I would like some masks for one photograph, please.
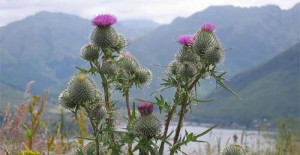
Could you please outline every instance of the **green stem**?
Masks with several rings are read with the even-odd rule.
[[[172,108],[169,113],[168,112],[167,118],[165,122],[165,127],[163,135],[163,139],[164,138],[166,139],[170,123],[172,119],[174,113],[176,109],[176,105],[174,103],[172,107]],[[164,151],[164,141],[162,141],[159,149],[159,154],[162,155]]]
[[[128,115],[128,119],[132,118],[131,117],[131,110],[130,105],[129,101],[130,103],[129,98],[129,89],[126,88],[124,92],[125,96],[125,101],[126,99],[125,103],[126,101],[126,106]]]
[[[183,101],[182,106],[180,111],[180,115],[176,129],[175,136],[174,135],[174,140],[173,144],[175,144],[178,140],[180,132],[180,130],[183,124],[183,120],[184,116],[187,111],[186,106],[187,108],[188,94],[189,93],[185,94],[184,99],[184,103]]]
[[[178,141],[180,132],[183,122],[183,120],[184,116],[187,111],[187,107],[188,103],[187,103],[189,98],[190,97],[188,97],[190,93],[197,83],[201,77],[201,74],[198,74],[195,78],[191,83],[189,87],[187,87],[186,94],[185,94],[183,102],[181,104],[182,106],[180,112],[179,116],[180,115],[176,129],[174,139],[173,145],[174,144]],[[174,153],[174,151],[173,151],[169,154],[173,155]]]
[[[99,65],[98,61],[94,61],[96,62],[93,62],[94,68],[95,66],[101,78],[102,82],[102,86],[104,91],[105,105],[106,109],[108,113],[108,117],[106,121],[109,127],[111,128],[113,126],[113,122],[111,110],[112,110],[110,106],[110,100],[109,85],[107,79],[103,73],[100,66]],[[110,133],[111,139],[111,143],[114,144],[114,142],[115,136],[114,138],[114,133]]]
[[[92,126],[93,130],[93,134],[95,138],[95,145],[96,151],[96,155],[100,155],[99,140],[97,132],[98,132],[97,127],[91,119],[90,118],[90,122]]]

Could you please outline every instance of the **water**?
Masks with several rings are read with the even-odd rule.
[[[234,143],[233,136],[234,135],[236,134],[238,136],[237,143],[241,144],[242,146],[247,147],[248,150],[253,151],[272,149],[274,145],[274,139],[271,137],[275,134],[271,132],[260,132],[252,130],[248,131],[244,131],[239,129],[227,129],[215,128],[210,132],[203,136],[198,139],[201,140],[208,142],[210,144],[204,143],[192,143],[187,146],[185,146],[182,148],[186,153],[191,154],[204,154],[206,153],[208,148],[216,153],[221,151],[227,146]],[[193,132],[194,134],[198,134],[203,132],[209,128],[210,127],[196,126],[184,126],[181,133],[183,136],[185,129],[189,132]],[[175,129],[176,127],[171,125],[170,129]]]

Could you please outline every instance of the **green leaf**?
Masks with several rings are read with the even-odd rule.
[[[81,72],[81,73],[85,73],[85,74],[89,72],[90,71],[83,68],[77,67],[75,68]]]
[[[176,143],[174,144],[170,150],[172,151],[170,152],[175,152],[175,153],[179,151],[182,152],[180,149],[181,149],[181,146],[186,145],[191,142],[206,142],[204,141],[198,140],[198,138],[206,134],[213,129],[219,125],[215,125],[210,128],[199,134],[195,135],[193,134],[195,133],[188,133],[185,129],[185,136]]]
[[[212,71],[212,75],[216,80],[217,84],[221,85],[223,88],[227,90],[234,95],[239,98],[240,98],[238,94],[234,91],[221,80],[225,80],[222,78],[223,74],[224,76],[226,72],[225,72],[218,76],[213,72]]]
[[[193,102],[202,103],[206,103],[214,101],[212,100],[203,100],[196,98],[192,98],[191,101]]]

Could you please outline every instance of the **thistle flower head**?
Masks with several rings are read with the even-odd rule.
[[[201,30],[203,31],[214,32],[215,28],[215,25],[211,23],[205,23],[201,26]]]
[[[139,102],[138,109],[139,111],[142,116],[149,115],[151,115],[153,111],[153,104],[149,102],[141,102],[140,104]]]
[[[234,144],[232,145],[231,145],[225,148],[222,154],[223,155],[246,155],[246,151],[243,147],[239,145]]]
[[[94,25],[100,27],[107,27],[112,25],[116,23],[117,21],[116,17],[110,14],[101,14],[103,15],[99,15],[93,18],[92,23]]]
[[[84,46],[81,50],[81,57],[86,60],[89,61],[93,61],[98,59],[100,54],[101,49],[96,46],[95,46],[91,44],[88,44]]]
[[[181,35],[177,38],[177,42],[181,44],[186,46],[191,45],[193,44],[195,40],[195,36],[194,35],[190,35],[184,34],[186,35]]]
[[[138,134],[146,137],[151,138],[155,137],[160,132],[161,128],[161,124],[160,122],[155,116],[151,115],[145,115],[147,116],[142,116],[137,119],[134,124],[134,131]]]
[[[152,79],[152,72],[148,69],[142,68],[140,68],[136,70],[135,75],[135,83],[139,86],[141,87],[149,85]]]
[[[224,59],[224,54],[223,50],[219,45],[215,45],[215,46],[209,48],[204,55],[204,59],[209,63],[215,65],[222,62]]]
[[[73,77],[68,84],[68,85],[65,91],[68,92],[63,94],[62,95],[62,99],[61,101],[65,102],[70,98],[72,102],[72,105],[80,105],[84,104],[88,102],[94,102],[98,100],[100,98],[98,97],[100,93],[97,88],[96,84],[85,74],[78,74],[74,76]],[[64,104],[67,105],[66,103]]]

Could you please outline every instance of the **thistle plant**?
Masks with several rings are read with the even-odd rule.
[[[196,88],[201,80],[211,77],[215,78],[217,83],[233,93],[235,93],[222,82],[224,73],[220,73],[215,67],[224,60],[224,50],[221,45],[214,32],[215,26],[209,23],[205,23],[195,35],[182,35],[177,38],[177,42],[181,44],[181,48],[167,69],[166,76],[162,83],[163,89],[172,88],[176,88],[173,103],[166,102],[162,96],[155,97],[156,102],[143,101],[137,105],[139,116],[135,111],[135,104],[130,101],[130,92],[133,87],[142,88],[150,84],[152,78],[152,74],[150,70],[142,66],[135,57],[128,52],[123,50],[127,45],[125,37],[114,29],[113,25],[117,22],[116,16],[106,14],[97,16],[91,21],[95,27],[90,37],[90,42],[82,47],[80,56],[90,64],[90,68],[83,68],[77,67],[79,73],[75,74],[59,97],[59,103],[65,108],[74,113],[74,117],[79,123],[77,115],[79,111],[84,110],[84,113],[89,120],[93,131],[92,138],[88,137],[79,137],[79,139],[93,140],[78,150],[77,154],[110,154],[117,155],[126,152],[126,154],[132,154],[137,150],[141,155],[156,154],[164,154],[164,143],[168,144],[172,155],[181,151],[181,146],[193,142],[201,142],[198,138],[212,130],[215,126],[199,134],[195,135],[186,131],[184,136],[180,136],[180,134],[185,115],[191,108],[191,103],[204,101],[197,98]],[[116,90],[123,95],[127,112],[127,124],[126,131],[118,131],[115,126],[116,119],[115,114],[117,108],[115,103],[112,98],[112,91]],[[159,107],[161,113],[164,109],[166,116],[163,133],[161,132],[162,124],[153,114],[153,104]],[[176,129],[172,133],[174,133],[173,140],[169,142],[168,139],[171,135],[169,131],[170,123],[177,112],[179,117]],[[96,84],[89,74],[100,77],[102,90],[100,91]],[[85,136],[87,134],[81,134],[81,136]]]

